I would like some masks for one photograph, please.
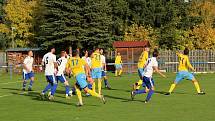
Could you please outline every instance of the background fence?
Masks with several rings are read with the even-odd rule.
[[[198,72],[215,72],[215,51],[209,50],[192,50],[194,51],[190,51],[189,57],[192,65],[195,67]],[[178,64],[178,57],[177,57],[175,52],[167,50],[163,50],[159,52],[160,54],[158,61],[159,63],[159,68],[166,71],[167,72],[177,72]],[[22,67],[19,65],[10,65],[10,67],[8,66],[7,65],[6,53],[4,52],[0,52],[0,72],[10,72],[21,73],[22,71]],[[135,54],[131,56],[134,58],[130,60],[132,61],[126,62],[124,60],[123,65],[123,71],[128,73],[137,72],[137,64],[140,54],[134,53],[132,54]],[[108,61],[108,71],[114,71],[114,67],[115,51],[110,51],[112,52],[108,52],[107,57]],[[36,67],[38,66],[35,66],[35,69],[38,70]]]
[[[195,67],[198,72],[215,72],[215,51],[209,50],[192,50],[194,51],[190,51],[189,57],[192,65]],[[177,72],[178,64],[178,58],[175,52],[168,50],[162,50],[158,52],[160,55],[158,60],[159,64],[159,68],[168,72]],[[137,62],[139,58],[136,53],[134,53],[132,61],[128,62],[126,62],[122,65],[126,68],[124,68],[124,72],[129,72],[129,73],[138,71],[137,70]],[[115,52],[113,51],[107,54],[108,57],[107,58],[114,60],[115,56]],[[111,65],[113,64],[108,64]]]

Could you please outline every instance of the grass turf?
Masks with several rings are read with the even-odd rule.
[[[100,100],[93,97],[84,97],[84,107],[76,107],[77,97],[73,96],[71,100],[66,100],[64,96],[64,88],[63,84],[59,84],[54,102],[45,101],[41,101],[39,97],[39,92],[47,85],[43,74],[36,74],[36,79],[33,88],[36,91],[22,95],[20,90],[22,85],[21,75],[13,75],[12,80],[8,74],[0,74],[0,120],[3,121],[85,121],[130,121],[134,120],[155,121],[215,121],[215,113],[214,106],[215,108],[214,78],[214,74],[199,74],[195,76],[200,82],[201,86],[207,94],[202,96],[196,94],[196,91],[191,82],[185,80],[180,83],[176,89],[174,94],[167,96],[163,95],[164,92],[168,90],[171,83],[175,76],[173,73],[168,73],[166,79],[162,78],[157,75],[154,76],[156,87],[156,92],[153,96],[151,102],[146,104],[143,103],[146,95],[137,95],[134,101],[130,101],[130,85],[134,82],[138,80],[137,74],[125,74],[121,77],[113,77],[113,74],[109,74],[109,81],[113,89],[114,90],[109,90],[103,89],[103,94],[106,96],[107,104],[102,104]],[[74,83],[74,79],[70,79],[70,83]]]

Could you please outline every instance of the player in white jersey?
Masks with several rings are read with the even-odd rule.
[[[101,58],[102,68],[102,77],[104,80],[105,86],[107,89],[111,89],[111,87],[108,81],[106,73],[107,72],[106,61],[106,57],[104,55],[104,50],[102,49],[100,49]]]
[[[61,51],[61,59],[60,57],[57,61],[58,67],[57,77],[56,75],[57,81],[61,81],[59,82],[64,83],[66,92],[66,98],[69,98],[70,94],[69,93],[70,89],[68,81],[66,80],[64,72],[65,72],[67,61],[68,59],[66,57],[66,52],[65,51]]]
[[[56,90],[57,86],[57,82],[56,78],[55,74],[56,76],[56,71],[58,70],[57,65],[56,59],[56,55],[54,55],[55,51],[55,48],[52,47],[50,52],[49,52],[43,56],[42,63],[43,66],[44,64],[45,68],[45,74],[48,84],[44,90],[43,90],[41,94],[42,98],[43,99],[46,92],[50,89],[51,89],[51,95],[49,96],[49,100],[53,100],[54,98],[54,94]]]
[[[26,83],[27,85],[27,80],[31,79],[30,80],[30,83],[28,89],[28,91],[32,91],[32,87],[34,80],[33,64],[34,60],[33,57],[33,53],[32,51],[28,51],[28,56],[24,59],[23,66],[23,85],[22,90],[25,91]]]
[[[158,68],[158,65],[157,58],[159,54],[157,50],[154,50],[153,55],[153,57],[148,59],[144,67],[143,77],[143,81],[148,89],[140,90],[132,91],[131,93],[131,97],[133,101],[135,95],[137,94],[141,94],[149,92],[148,93],[148,94],[146,98],[145,103],[146,103],[150,100],[152,95],[153,95],[154,91],[154,81],[152,76],[154,71],[161,75],[163,77],[167,77],[163,74],[162,74]]]

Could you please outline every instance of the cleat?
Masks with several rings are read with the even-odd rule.
[[[100,98],[104,105],[106,102],[106,101],[103,95],[102,94]]]
[[[131,91],[131,100],[134,100],[135,94],[135,92],[133,91]]]
[[[54,101],[54,96],[52,95],[50,95],[48,99],[50,100],[48,101]]]
[[[88,96],[92,96],[88,93],[86,93],[87,98]]]
[[[107,85],[105,87],[109,90],[111,90],[111,87]]]
[[[78,103],[75,105],[79,107],[83,106],[83,103],[78,102]]]
[[[202,91],[199,93],[197,94],[199,95],[205,95],[206,93]]]
[[[167,96],[171,94],[172,93],[167,92],[169,93],[164,94],[166,95],[167,95]]]
[[[32,91],[32,88],[28,88],[28,91]]]
[[[43,93],[40,94],[41,100],[45,100],[45,94]]]
[[[148,103],[150,101],[145,100],[144,103]]]

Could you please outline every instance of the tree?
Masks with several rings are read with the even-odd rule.
[[[83,46],[84,45],[90,47],[92,47],[99,46],[104,48],[111,47],[112,41],[111,33],[110,28],[111,30],[112,20],[111,21],[112,16],[111,13],[110,0],[85,0],[83,10],[83,22],[82,26],[85,31],[85,37],[83,38],[84,42]]]
[[[132,24],[134,25],[129,26],[126,30],[124,37],[124,41],[149,41],[149,42],[152,47],[153,48],[157,46],[158,46],[158,33],[159,35],[158,31],[149,26],[139,26],[136,24]]]
[[[82,2],[79,0],[71,0],[73,1],[64,0],[58,1],[60,0],[43,0],[41,4],[44,6],[43,11],[45,11],[43,14],[43,18],[44,18],[42,23],[40,26],[40,34],[39,32],[37,38],[39,42],[39,43],[43,45],[43,47],[47,47],[51,45],[57,45],[61,44],[62,46],[67,47],[71,45],[77,45],[78,42],[81,42],[84,34],[84,30],[81,27],[82,22],[81,9]]]
[[[129,5],[127,1],[125,0],[111,0],[112,16],[112,20],[113,22],[111,26],[112,35],[114,40],[122,40],[125,32],[125,30],[130,23],[129,18],[130,14]]]
[[[16,47],[17,46],[23,47],[29,45],[33,35],[32,26],[33,15],[34,7],[36,6],[37,2],[36,0],[8,0],[4,8],[5,14],[5,20],[6,22],[2,25],[0,25],[0,32],[4,33],[10,38],[15,38]],[[14,35],[11,35],[12,31],[11,27],[14,27],[16,31],[13,31]]]

